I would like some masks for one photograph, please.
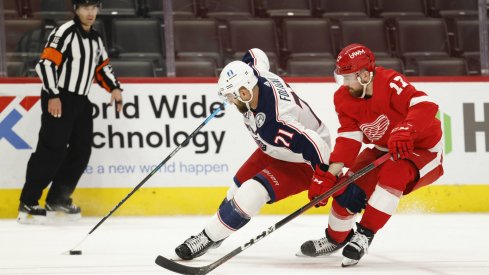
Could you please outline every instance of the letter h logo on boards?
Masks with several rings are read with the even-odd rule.
[[[16,149],[31,149],[32,147],[13,130],[14,126],[22,119],[23,115],[14,107],[8,114],[4,113],[7,108],[16,98],[15,96],[0,96],[0,142],[5,139],[9,143]],[[24,96],[19,104],[26,112],[30,111],[33,106],[39,101],[40,97],[38,96]]]

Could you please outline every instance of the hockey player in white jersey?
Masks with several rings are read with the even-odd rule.
[[[227,194],[216,213],[200,233],[189,238],[174,250],[181,259],[190,260],[205,254],[210,248],[216,247],[227,237],[244,226],[266,203],[270,204],[309,189],[310,183],[326,171],[331,149],[329,130],[314,113],[307,103],[299,98],[281,78],[268,71],[269,64],[265,54],[260,49],[252,49],[247,53],[242,61],[234,61],[225,66],[218,81],[219,95],[231,103],[243,114],[244,123],[258,147],[237,172]]]
[[[252,48],[246,52],[242,59],[242,61],[252,67],[259,76],[263,76],[263,74],[269,74],[274,72],[270,72],[270,63],[268,58],[266,54],[261,49],[257,48]]]

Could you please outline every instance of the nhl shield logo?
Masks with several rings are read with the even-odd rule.
[[[260,112],[261,113],[258,113],[255,117],[256,126],[259,128],[264,124],[266,119],[266,115],[265,114]]]

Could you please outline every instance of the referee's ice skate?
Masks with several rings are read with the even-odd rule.
[[[21,202],[18,209],[19,213],[17,218],[17,222],[24,224],[41,224],[45,223],[46,219],[46,210],[44,209],[39,205],[38,204],[34,205],[28,205],[22,202]]]
[[[71,199],[61,201],[57,202],[46,202],[46,211],[47,217],[52,218],[54,218],[59,215],[63,215],[67,217],[71,220],[77,220],[81,218],[81,208],[74,204]]]

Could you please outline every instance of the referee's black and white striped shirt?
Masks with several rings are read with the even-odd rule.
[[[114,75],[100,34],[92,28],[89,32],[84,31],[78,18],[76,16],[74,19],[54,29],[51,33],[46,44],[40,60],[36,67],[36,71],[43,83],[43,90],[48,93],[51,98],[58,97],[60,92],[70,92],[81,95],[88,95],[92,83],[95,76],[97,83],[109,92],[117,88],[120,88],[120,84]]]

